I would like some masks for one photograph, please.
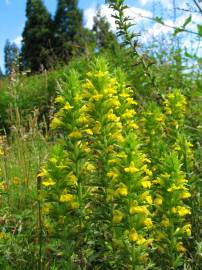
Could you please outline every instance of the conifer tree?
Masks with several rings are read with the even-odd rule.
[[[38,71],[45,68],[46,69],[50,68],[52,59],[52,50],[53,52],[52,45],[52,21],[51,17],[44,4],[42,0],[27,0],[26,9],[26,15],[27,19],[23,33],[23,46],[22,48],[23,64],[25,68],[30,68],[32,72]]]
[[[114,49],[117,47],[118,43],[115,35],[110,29],[110,25],[106,17],[101,15],[101,10],[99,9],[98,8],[96,16],[94,18],[94,22],[93,29],[92,29],[95,35],[96,39],[96,43],[97,50],[108,49]]]
[[[14,43],[12,43],[8,40],[7,39],[4,49],[4,55],[5,67],[5,71],[6,75],[10,75],[13,71],[19,68],[19,61],[20,51],[16,44]]]
[[[85,31],[84,31],[82,22],[83,20],[83,15],[81,11],[78,7],[78,0],[58,0],[54,23],[55,28],[54,45],[55,49],[55,53],[60,61],[66,61],[70,59],[76,52],[80,52],[84,50],[84,44],[83,38]]]

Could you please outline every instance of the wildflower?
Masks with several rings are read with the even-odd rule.
[[[148,215],[149,211],[148,211],[146,206],[131,206],[129,210],[130,214],[132,215],[137,214],[141,214]]]
[[[79,203],[75,201],[71,201],[70,204],[70,208],[73,209],[78,209],[79,207]]]
[[[63,125],[63,122],[58,118],[56,117],[55,116],[51,122],[50,127],[53,129],[55,129]]]
[[[133,105],[137,105],[138,104],[133,98],[129,97],[127,99],[126,97],[126,102],[127,100],[128,104]]]
[[[74,174],[73,172],[72,172],[68,174],[68,178],[67,179],[69,183],[73,186],[77,186],[77,183],[78,179]]]
[[[122,196],[127,196],[128,194],[128,190],[127,186],[126,186],[122,183],[121,183],[119,188],[116,190],[119,195]]]
[[[139,169],[135,167],[134,162],[131,162],[130,166],[125,168],[124,169],[125,172],[133,174],[134,173],[138,172],[139,170]]]
[[[147,180],[142,180],[141,183],[142,187],[145,188],[150,188],[152,184],[151,185],[151,181]]]
[[[123,120],[124,119],[128,119],[133,118],[136,113],[133,109],[126,109],[124,113],[122,115]]]
[[[90,129],[85,129],[83,132],[89,135],[93,135],[93,131]]]
[[[87,161],[88,162],[85,162],[83,167],[85,171],[90,172],[94,172],[96,169],[96,167],[91,163]]]
[[[115,115],[111,109],[110,111],[107,115],[107,119],[110,121],[118,121],[119,119],[116,115],[116,113]]]
[[[163,200],[162,196],[159,196],[154,199],[154,204],[158,205],[162,205]]]
[[[73,196],[72,194],[62,194],[60,197],[59,201],[62,202],[72,202],[74,197]]]
[[[190,238],[191,234],[191,224],[187,224],[182,227],[182,231],[188,235],[186,236],[189,236]]]
[[[112,170],[108,172],[107,175],[109,178],[112,178],[112,180],[116,180],[117,179],[119,175],[117,171],[113,170]]]
[[[117,224],[121,222],[124,216],[124,214],[120,211],[118,210],[114,210],[113,213],[113,217],[112,222],[115,224]]]
[[[172,212],[177,214],[181,217],[188,215],[192,214],[191,213],[190,209],[187,208],[183,206],[176,206],[178,207],[173,207],[172,210]]]
[[[70,138],[74,138],[77,139],[82,138],[82,133],[79,131],[74,131],[70,133],[69,136]]]
[[[47,187],[52,186],[56,184],[53,180],[54,179],[49,178],[46,180],[42,181],[42,185],[46,186]]]
[[[180,194],[180,198],[182,199],[186,199],[191,197],[191,193],[187,191],[182,191]]]
[[[149,194],[147,191],[143,193],[142,192],[141,198],[147,202],[148,204],[152,204],[153,200],[152,201],[152,196],[150,195]]]
[[[103,97],[103,95],[101,94],[96,94],[92,96],[92,100],[98,101],[102,99]]]
[[[72,110],[73,108],[73,106],[72,106],[67,102],[64,107],[64,110],[67,110],[68,112]]]
[[[60,96],[59,96],[55,98],[55,103],[61,103],[61,104],[65,103],[65,101],[64,97]]]
[[[148,228],[149,228],[153,227],[153,223],[151,219],[152,218],[146,218],[144,221],[144,225]]]
[[[135,229],[133,227],[129,233],[129,238],[130,242],[136,242],[137,241],[139,236],[138,235]]]

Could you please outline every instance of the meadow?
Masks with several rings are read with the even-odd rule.
[[[201,188],[202,170],[201,166],[202,150],[202,91],[201,58],[195,56],[190,61],[184,51],[175,49],[174,45],[168,52],[159,49],[158,54],[148,55],[151,65],[147,64],[144,59],[137,54],[132,43],[134,37],[128,33],[127,19],[118,25],[127,47],[119,47],[72,58],[68,64],[60,65],[54,69],[36,74],[30,74],[15,72],[0,81],[0,248],[0,269],[39,270],[147,270],[200,270],[202,264],[201,215]],[[197,65],[187,68],[193,60],[197,61]]]

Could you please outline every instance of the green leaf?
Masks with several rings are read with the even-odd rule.
[[[192,16],[190,15],[185,21],[182,27],[185,28],[192,20]]]
[[[164,25],[163,19],[160,17],[155,17],[154,19],[156,22],[161,24]]]
[[[198,33],[202,38],[202,25],[197,25]]]
[[[180,28],[176,28],[173,34],[173,36],[175,36],[179,33],[184,31],[184,29]]]

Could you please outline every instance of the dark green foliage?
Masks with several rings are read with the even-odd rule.
[[[110,25],[106,18],[107,17],[102,16],[100,10],[98,10],[96,15],[94,18],[94,24],[93,29],[92,29],[95,34],[96,40],[96,46],[99,51],[105,49],[115,49],[118,45],[117,39],[116,38],[112,31],[110,29]]]
[[[83,39],[84,35],[83,24],[82,26],[83,17],[82,12],[78,9],[77,5],[78,5],[77,0],[58,0],[57,8],[54,21],[54,43],[55,53],[58,59],[63,62],[67,61],[77,52],[84,52],[84,43],[85,43]]]
[[[53,61],[52,36],[52,22],[51,17],[46,8],[41,0],[27,0],[26,11],[26,15],[27,19],[23,33],[23,49],[22,47],[23,63],[25,68],[30,68],[33,72],[38,71],[42,69],[47,69],[51,67]]]
[[[20,53],[19,49],[15,43],[12,43],[8,40],[7,40],[4,48],[4,52],[5,68],[6,75],[10,75],[13,71],[17,71],[19,62],[19,57]],[[1,71],[0,73],[0,78],[1,76]]]
[[[0,79],[2,79],[4,75],[3,74],[1,67],[0,68]]]

